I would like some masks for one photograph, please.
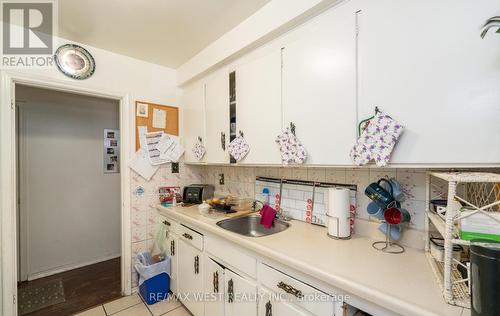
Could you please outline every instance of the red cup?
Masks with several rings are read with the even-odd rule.
[[[384,213],[384,217],[387,223],[392,225],[396,225],[401,223],[401,213],[399,209],[397,208],[387,208]]]

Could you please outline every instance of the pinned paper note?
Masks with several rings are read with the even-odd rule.
[[[171,135],[164,133],[157,146],[158,151],[159,150],[161,159],[167,160],[170,162],[177,162],[184,153],[184,147],[180,144],[180,140],[178,136]]]
[[[142,177],[146,180],[149,181],[157,171],[159,168],[159,166],[152,165],[149,159],[146,149],[141,149],[137,151],[132,161],[130,162],[129,167],[136,172]]]
[[[162,110],[154,108],[153,111],[152,127],[154,128],[158,128],[165,129],[166,127],[167,112],[164,110]]]
[[[147,126],[138,126],[138,133],[140,148],[146,148],[146,140],[145,135],[147,132]]]

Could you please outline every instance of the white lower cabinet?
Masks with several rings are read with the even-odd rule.
[[[232,271],[225,269],[225,290],[226,294],[225,303],[225,316],[255,316],[257,313],[257,287],[255,283],[244,278]]]
[[[183,240],[178,240],[178,290],[181,302],[188,308],[193,315],[198,316],[204,315],[203,286],[203,259],[202,252],[189,244]]]
[[[258,291],[259,295],[258,316],[308,316],[313,315],[305,311],[303,311],[291,304],[278,299],[279,297],[274,293],[260,286]]]
[[[205,307],[205,315],[224,315],[225,293],[225,276],[225,271],[224,267],[219,264],[208,256],[206,256],[204,260],[205,265],[204,272],[204,292],[206,296]]]
[[[178,265],[178,258],[176,248],[178,245],[178,237],[174,234],[168,231],[166,241],[166,245],[167,255],[169,255],[171,259],[171,263],[170,284],[170,289],[175,295],[178,291],[178,271],[177,273]]]

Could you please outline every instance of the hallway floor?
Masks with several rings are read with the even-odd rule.
[[[19,283],[18,288],[21,288],[29,284],[46,282],[53,279],[62,279],[65,296],[65,302],[49,306],[45,308],[23,315],[24,316],[62,316],[71,315],[100,304],[106,303],[121,297],[121,287],[120,258],[116,258],[110,260],[65,272],[39,279]]]

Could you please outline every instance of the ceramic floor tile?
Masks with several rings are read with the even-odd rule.
[[[106,314],[104,310],[102,305],[99,306],[77,314],[73,316],[106,316]]]
[[[166,316],[192,316],[192,314],[183,306],[182,306],[178,308],[173,310],[166,314]]]
[[[152,313],[155,316],[163,315],[181,306],[181,304],[178,300],[172,299],[168,299],[148,306],[149,309]]]
[[[139,294],[132,294],[134,295],[123,297],[121,298],[106,304],[104,304],[104,308],[108,316],[109,315],[114,314],[120,311],[135,305],[136,305],[143,302],[142,301],[138,295]]]
[[[128,308],[119,312],[115,314],[112,315],[114,316],[149,316],[153,315],[151,313],[144,303],[141,300],[141,303]]]

